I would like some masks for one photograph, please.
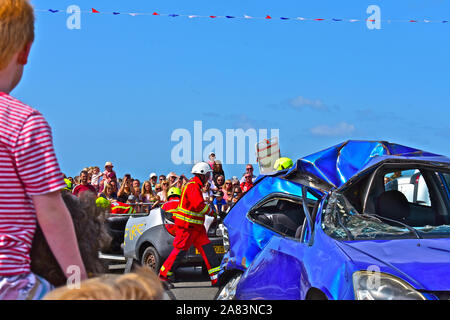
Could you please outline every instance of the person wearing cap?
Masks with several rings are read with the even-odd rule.
[[[127,202],[125,203],[130,204],[135,204],[136,202],[136,196],[134,194],[130,194],[128,197]]]
[[[216,158],[215,158],[216,156],[214,152],[211,152],[208,157],[208,164],[210,165],[211,169],[214,169],[214,165]]]
[[[176,234],[173,244],[174,248],[160,269],[159,276],[160,280],[168,287],[174,287],[168,278],[173,274],[172,270],[176,268],[185,256],[192,244],[199,251],[204,261],[213,286],[218,285],[218,273],[220,270],[219,260],[209,239],[204,225],[205,219],[205,215],[216,215],[212,208],[203,199],[202,189],[205,183],[209,180],[212,170],[208,163],[204,162],[199,162],[193,166],[191,172],[194,176],[185,186],[182,191],[180,201],[178,206],[173,212],[173,216],[176,228]]]
[[[218,215],[220,215],[226,212],[228,208],[228,206],[227,202],[224,198],[224,194],[223,191],[218,191],[215,195],[213,202],[213,204]]]
[[[151,173],[149,177],[149,180],[151,184],[152,188],[155,188],[157,181],[158,177],[157,177],[156,173]]]
[[[279,171],[287,169],[292,167],[294,163],[293,163],[292,159],[286,157],[282,157],[278,159],[277,159],[274,165],[274,170]]]

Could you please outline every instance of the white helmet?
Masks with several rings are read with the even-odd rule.
[[[210,172],[212,172],[212,170],[209,164],[205,162],[199,162],[194,165],[191,171],[192,174],[200,174],[204,175]]]

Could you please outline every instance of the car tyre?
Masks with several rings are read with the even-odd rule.
[[[161,258],[158,252],[154,247],[150,246],[150,247],[146,248],[142,256],[141,261],[141,265],[144,266],[148,267],[153,271],[158,274],[161,267]]]
[[[233,300],[235,299],[236,291],[237,286],[242,276],[242,272],[239,272],[235,274],[230,278],[228,280],[225,284],[220,287],[214,299],[215,300]]]

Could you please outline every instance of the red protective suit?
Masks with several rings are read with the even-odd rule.
[[[180,201],[180,197],[178,196],[172,196],[169,201],[165,202],[161,207],[161,209],[173,215],[173,214],[178,206]],[[173,224],[166,224],[166,228],[171,235],[175,236],[176,234],[176,230],[177,226]]]
[[[204,226],[205,214],[213,215],[214,211],[204,201],[202,191],[203,184],[199,177],[194,177],[184,186],[178,207],[172,211],[176,227],[176,235],[173,243],[174,248],[169,256],[163,264],[160,270],[160,279],[164,281],[172,274],[171,270],[176,268],[192,245],[199,251],[202,256],[208,270],[212,284],[214,285],[218,282],[217,275],[220,269],[219,261],[208,237]]]
[[[161,209],[167,212],[171,212],[171,213],[175,212],[173,210],[177,208],[179,204],[180,200],[180,197],[174,196],[172,197],[171,197],[169,201],[165,202],[161,207]]]
[[[127,204],[117,201],[112,201],[111,204],[111,213],[114,214],[129,214],[136,213],[135,209],[131,206]]]

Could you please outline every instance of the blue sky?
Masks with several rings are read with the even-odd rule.
[[[33,0],[36,9],[64,9],[74,4],[85,10],[129,12],[150,12],[203,15],[223,15],[263,17],[268,14],[275,18],[271,20],[221,19],[192,19],[180,17],[81,14],[81,30],[69,30],[66,26],[67,14],[36,13],[36,39],[23,80],[12,94],[41,111],[52,126],[56,151],[63,173],[74,176],[85,166],[94,165],[103,166],[106,161],[112,161],[120,177],[126,172],[145,180],[150,173],[186,172],[189,166],[173,164],[170,151],[177,143],[171,141],[171,134],[178,127],[193,131],[194,121],[202,120],[204,130],[215,127],[225,134],[225,129],[280,129],[281,155],[298,158],[349,139],[382,139],[450,156],[450,127],[449,122],[450,24],[383,22],[381,30],[369,30],[364,22],[300,21],[278,19],[284,17],[367,19],[367,6],[374,4],[380,6],[382,20],[413,19],[450,20],[450,3],[442,0],[412,1],[343,1],[253,0],[135,1]],[[236,164],[223,167],[228,176],[243,174],[244,166]]]

